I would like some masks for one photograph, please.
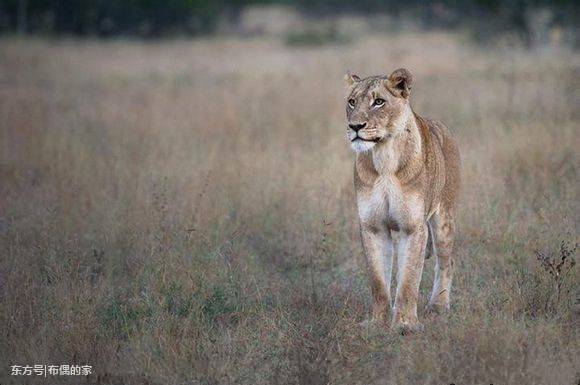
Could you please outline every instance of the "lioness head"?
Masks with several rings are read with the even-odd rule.
[[[388,138],[397,136],[404,128],[404,123],[410,110],[409,103],[409,96],[413,81],[413,75],[406,69],[398,69],[388,76],[373,76],[362,79],[355,75],[348,73],[345,77],[348,89],[348,94],[346,106],[347,124],[347,136],[354,151],[359,152],[368,151],[378,143]]]

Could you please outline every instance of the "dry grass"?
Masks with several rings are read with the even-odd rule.
[[[404,384],[576,384],[580,353],[576,301],[577,267],[572,266],[556,297],[554,280],[538,260],[537,254],[558,261],[562,240],[570,252],[578,238],[579,54],[565,50],[480,49],[451,34],[381,36],[347,46],[289,49],[274,41],[199,40],[156,43],[23,40],[0,40],[0,237],[0,355],[2,383],[24,383],[9,375],[9,365],[87,363],[95,367],[89,383],[118,384]],[[343,74],[349,68],[364,75],[387,72],[404,65],[417,74],[413,100],[418,113],[445,121],[459,137],[463,158],[464,185],[452,313],[448,318],[428,318],[421,312],[427,330],[423,334],[401,337],[381,328],[361,328],[357,324],[368,313],[369,299],[353,201],[352,156],[344,137]],[[421,289],[423,307],[432,281],[433,259],[427,261]],[[60,377],[47,380],[62,384],[76,381]]]

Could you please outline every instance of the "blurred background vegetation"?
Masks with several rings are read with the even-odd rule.
[[[529,46],[555,39],[565,40],[578,47],[579,2],[574,0],[547,1],[543,0],[444,0],[440,1],[410,0],[403,2],[391,0],[164,0],[3,0],[0,4],[0,33],[43,34],[107,37],[112,36],[160,37],[217,34],[254,35],[283,34],[289,44],[318,43],[326,41],[347,41],[346,35],[350,35],[363,25],[372,30],[437,29],[468,29],[476,40],[488,40],[500,34],[510,33]],[[345,20],[347,15],[353,18]]]

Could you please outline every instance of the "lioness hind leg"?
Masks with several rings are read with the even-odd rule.
[[[429,259],[431,256],[435,254],[434,246],[435,248],[435,246],[433,238],[434,238],[434,233],[432,221],[427,222],[428,233],[428,237],[426,246],[425,251],[425,259]]]
[[[450,294],[453,272],[454,263],[452,254],[455,234],[455,222],[454,213],[450,210],[441,207],[439,211],[433,215],[430,221],[433,229],[434,238],[432,241],[435,246],[433,249],[436,256],[435,271],[433,287],[427,310],[438,312],[449,310],[450,306]]]

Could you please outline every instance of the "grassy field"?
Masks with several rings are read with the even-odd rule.
[[[0,39],[0,148],[0,384],[36,383],[30,378],[10,377],[10,365],[90,364],[95,374],[85,378],[50,377],[37,383],[168,384],[578,384],[580,357],[578,267],[573,265],[579,220],[580,53],[558,48],[528,51],[515,47],[478,48],[456,34],[434,33],[373,37],[347,45],[292,49],[270,40],[184,40],[157,42]],[[422,312],[432,283],[433,259],[427,260],[421,288],[420,315],[426,331],[410,336],[395,335],[385,326],[359,327],[368,314],[370,298],[356,218],[352,174],[352,154],[345,138],[343,74],[349,69],[364,75],[387,73],[404,65],[417,76],[411,100],[417,113],[446,122],[459,139],[463,160],[463,185],[451,315],[431,318]]]

